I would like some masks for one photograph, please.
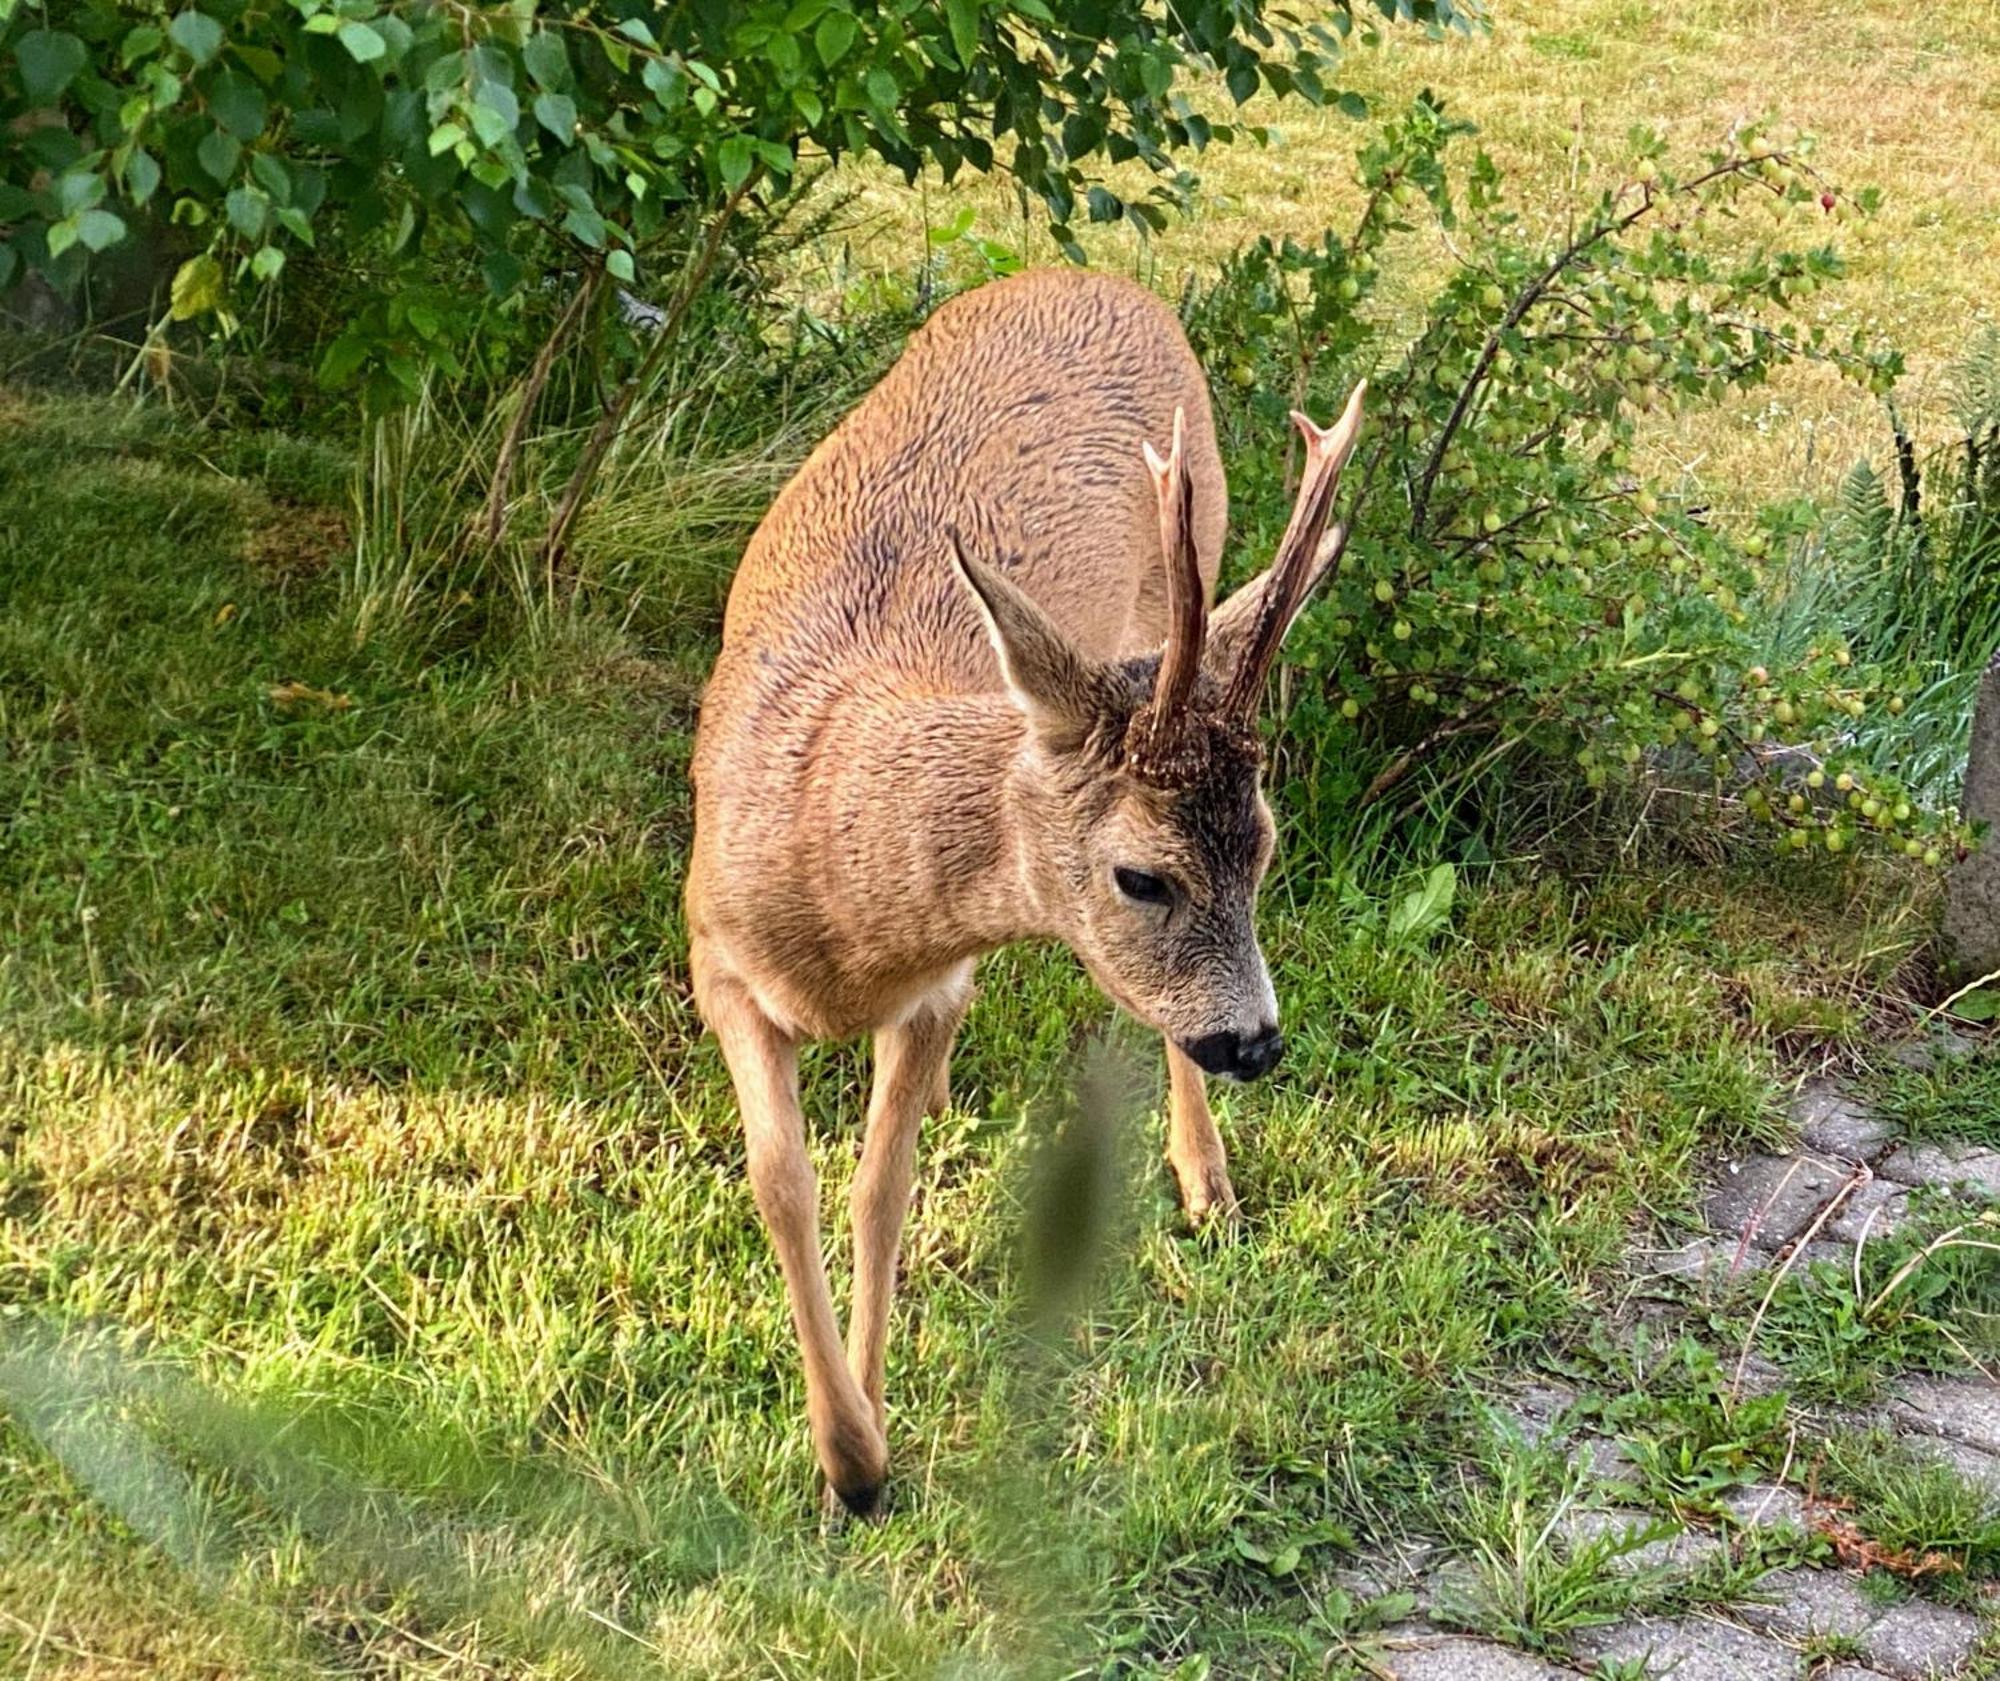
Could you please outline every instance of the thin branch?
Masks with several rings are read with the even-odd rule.
[[[486,502],[484,520],[487,547],[498,548],[504,534],[513,468],[533,414],[552,371],[558,351],[587,310],[605,274],[602,261],[593,264],[576,289],[535,358],[523,385],[518,406],[499,445]]]
[[[543,540],[543,560],[552,589],[570,529],[604,457],[621,428],[634,397],[645,387],[675,342],[693,304],[714,269],[726,233],[745,197],[761,178],[762,169],[755,166],[713,216],[702,245],[637,368],[608,399],[590,433]]]

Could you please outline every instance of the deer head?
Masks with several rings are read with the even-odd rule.
[[[1180,412],[1168,453],[1144,452],[1158,495],[1168,608],[1167,637],[1160,654],[1113,663],[1087,659],[1042,609],[1001,572],[953,548],[958,573],[977,601],[1011,697],[1028,722],[1028,740],[1011,806],[1030,884],[1048,933],[1066,940],[1110,997],[1175,1041],[1207,1072],[1246,1080],[1267,1073],[1283,1052],[1275,997],[1254,929],[1253,904],[1273,851],[1274,825],[1261,791],[1262,755],[1256,719],[1269,672],[1287,632],[1346,544],[1345,524],[1329,525],[1339,480],[1361,426],[1364,384],[1331,430],[1293,414],[1307,450],[1296,504],[1273,564],[1211,612],[1206,606],[1193,535],[1193,486],[1185,465]]]

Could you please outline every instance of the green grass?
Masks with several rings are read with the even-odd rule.
[[[1854,1052],[1875,1034],[1871,1003],[1921,936],[1894,881],[1811,871],[1767,881],[1670,861],[1612,873],[1583,854],[1468,876],[1449,925],[1421,943],[1388,939],[1385,912],[1428,858],[1291,839],[1263,919],[1295,1050],[1282,1080],[1220,1099],[1249,1219],[1235,1239],[1186,1237],[1157,1157],[1157,1116],[1131,1118],[1123,1208],[1096,1296],[1053,1347],[1024,1332],[1021,1233],[1035,1155],[1094,1032],[1155,1061],[1061,955],[1017,950],[991,959],[955,1067],[955,1108],[928,1131],[890,1368],[896,1511],[884,1525],[823,1537],[782,1289],[750,1203],[726,1078],[688,1007],[679,906],[688,732],[725,565],[786,447],[763,438],[648,537],[628,511],[579,556],[600,584],[566,605],[475,578],[394,572],[396,530],[328,448],[103,402],[0,397],[0,1308],[8,1418],[0,1427],[0,1667],[209,1677],[309,1671],[557,1676],[1166,1673],[1201,1656],[1228,1674],[1320,1673],[1364,1647],[1370,1616],[1330,1583],[1352,1540],[1450,1526],[1496,1383],[1618,1314],[1617,1257],[1635,1225],[1686,1218],[1701,1150],[1774,1137],[1777,1087],[1792,1058]],[[809,1056],[806,1094],[831,1210],[855,1150],[864,1059],[827,1047]],[[1594,1589],[1532,1577],[1507,1626],[1546,1644]],[[682,442],[665,436],[621,460],[634,507]],[[449,437],[401,441],[406,519]]]

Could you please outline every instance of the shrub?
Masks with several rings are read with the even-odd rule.
[[[1359,153],[1366,203],[1353,231],[1309,246],[1263,239],[1238,252],[1185,306],[1190,330],[1213,373],[1241,519],[1264,546],[1285,502],[1276,438],[1292,405],[1327,413],[1358,374],[1373,380],[1370,434],[1353,470],[1355,539],[1292,644],[1288,738],[1304,743],[1293,790],[1329,815],[1382,797],[1419,769],[1449,790],[1513,755],[1574,760],[1589,787],[1664,765],[1699,769],[1716,794],[1776,826],[1789,846],[1843,851],[1865,833],[1936,856],[1943,825],[1885,776],[1851,788],[1841,764],[1841,734],[1884,696],[1884,672],[1856,658],[1835,624],[1782,670],[1759,657],[1772,554],[1802,527],[1797,510],[1773,510],[1739,530],[1639,468],[1634,439],[1647,415],[1716,404],[1797,361],[1822,361],[1880,395],[1901,369],[1896,353],[1798,321],[1791,306],[1843,274],[1831,230],[1873,204],[1826,183],[1812,165],[1810,139],[1764,125],[1744,127],[1698,164],[1678,164],[1650,132],[1631,135],[1631,167],[1556,235],[1541,235],[1507,201],[1500,171],[1482,150],[1461,167],[1455,142],[1474,131],[1424,95]],[[1391,308],[1381,292],[1391,244],[1424,225],[1444,232],[1454,265],[1426,298]]]

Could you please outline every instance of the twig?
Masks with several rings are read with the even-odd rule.
[[[522,388],[519,404],[501,441],[490,481],[484,516],[487,547],[497,548],[505,532],[508,494],[514,465],[529,423],[551,373],[559,349],[594,298],[605,272],[601,260],[589,268],[536,356]]]
[[[761,178],[761,166],[755,166],[715,213],[700,249],[637,368],[609,398],[590,433],[543,540],[543,559],[553,596],[555,576],[571,526],[594,479],[598,467],[621,428],[632,401],[661,364],[714,267],[725,234],[744,198]]]

